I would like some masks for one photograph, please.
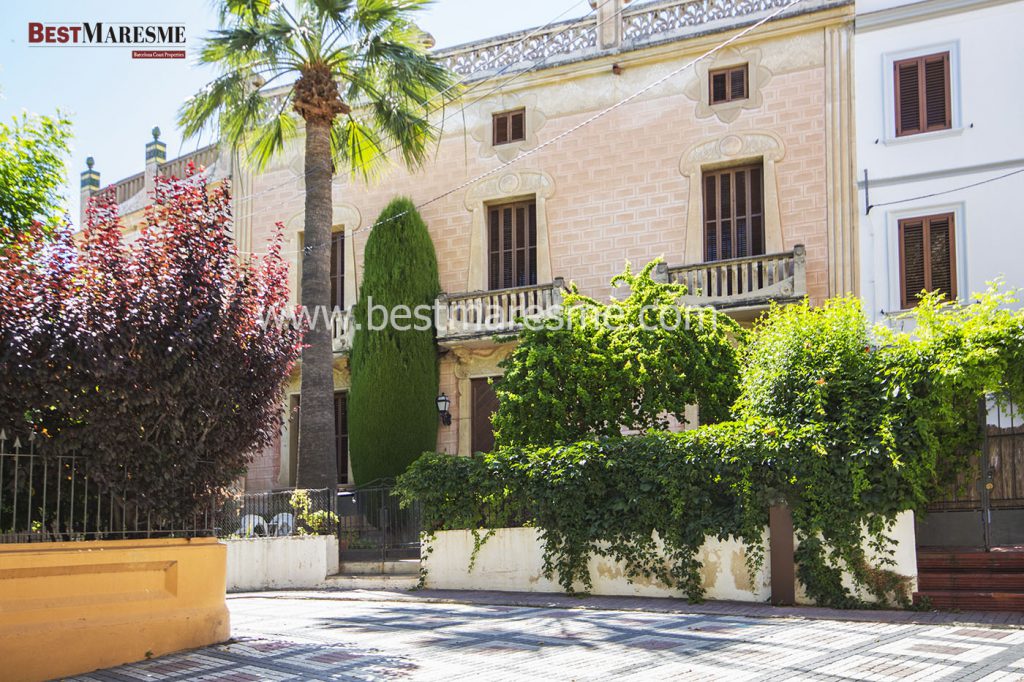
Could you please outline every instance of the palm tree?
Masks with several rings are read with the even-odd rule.
[[[187,139],[211,130],[234,147],[245,151],[256,168],[261,169],[299,133],[296,113],[305,123],[305,245],[302,260],[301,304],[311,314],[329,309],[330,241],[332,222],[332,178],[336,162],[354,175],[370,178],[379,169],[391,150],[396,150],[409,168],[421,165],[438,133],[427,117],[456,82],[450,72],[427,55],[428,37],[417,28],[411,18],[431,0],[295,0],[286,3],[267,0],[223,0],[220,28],[204,41],[199,61],[217,66],[219,75],[179,109],[179,122]],[[307,333],[302,358],[297,485],[301,488],[334,487],[338,479],[334,440],[333,359],[330,328],[313,323]]]

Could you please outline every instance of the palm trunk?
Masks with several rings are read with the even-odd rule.
[[[339,482],[335,446],[334,399],[332,333],[328,320],[330,313],[330,243],[332,223],[332,165],[329,121],[307,119],[305,145],[305,202],[304,251],[302,261],[301,301],[312,321],[305,335],[305,347],[302,353],[298,450],[296,482],[298,488],[333,488]]]

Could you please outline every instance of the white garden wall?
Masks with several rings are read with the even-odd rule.
[[[292,536],[280,537],[227,539],[227,588],[229,592],[277,589],[310,589],[324,586],[327,576],[337,574],[339,566],[339,552],[337,536]]]
[[[495,529],[493,535],[481,546],[471,571],[469,566],[475,539],[470,531],[440,531],[431,544],[434,551],[424,554],[423,565],[427,570],[424,587],[436,589],[484,590],[531,592],[562,592],[560,584],[543,576],[543,548],[536,528]],[[760,602],[770,599],[770,557],[766,551],[763,565],[751,581],[745,562],[746,552],[743,544],[731,538],[725,542],[709,538],[699,551],[705,595],[708,599]],[[622,564],[607,558],[591,557],[590,572],[593,583],[592,595],[667,597],[681,597],[680,591],[668,588],[655,580],[639,579],[631,583],[626,579]],[[911,578],[911,589],[916,590],[916,558],[913,513],[906,512],[899,517],[892,535],[897,544],[895,572]],[[798,603],[810,603],[798,583],[796,595]]]

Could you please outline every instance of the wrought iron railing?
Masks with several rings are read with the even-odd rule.
[[[398,498],[392,495],[393,485],[391,481],[380,481],[352,490],[339,492],[337,505],[340,557],[342,561],[382,561],[419,558],[421,525],[421,510],[418,502],[406,508],[400,507]]]
[[[565,285],[563,278],[556,278],[553,283],[489,291],[480,291],[438,296],[437,304],[437,335],[439,339],[446,339],[510,333],[519,330],[522,318],[534,318],[549,315],[560,308]]]
[[[654,276],[663,281],[684,284],[689,292],[682,301],[689,305],[704,305],[722,308],[766,304],[773,300],[795,299],[806,295],[806,251],[802,245],[796,245],[793,251],[781,253],[723,260],[683,266],[667,266],[661,264]]]
[[[216,529],[218,537],[278,537],[307,534],[317,535],[334,534],[337,529],[337,518],[335,510],[335,489],[319,489],[313,490],[247,493],[231,497],[222,505],[216,517]]]
[[[35,438],[0,429],[0,543],[43,542],[209,536],[213,534],[213,501],[196,505],[201,511],[184,518],[168,519],[157,505],[150,505],[127,492],[131,474],[127,469],[117,478],[125,480],[123,485],[101,483],[90,476],[87,460],[79,456],[58,456],[38,453]]]

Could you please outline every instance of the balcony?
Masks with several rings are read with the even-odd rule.
[[[437,300],[437,337],[439,342],[462,341],[518,332],[522,327],[520,320],[524,318],[540,318],[550,315],[560,307],[565,284],[563,278],[556,278],[552,283],[489,291],[480,291],[452,294],[441,294]]]
[[[789,252],[730,259],[691,265],[671,266],[660,264],[654,274],[656,280],[686,285],[688,293],[681,301],[690,306],[709,306],[719,309],[755,309],[767,307],[772,301],[783,303],[796,301],[806,295],[806,253],[804,245],[797,245]]]

